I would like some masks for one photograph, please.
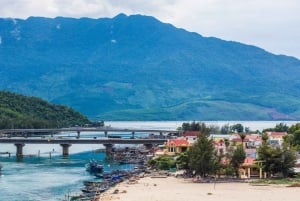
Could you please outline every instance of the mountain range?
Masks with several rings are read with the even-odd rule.
[[[53,18],[31,17],[25,20],[21,19],[5,18],[0,19],[0,89],[42,98],[52,103],[68,105],[92,119],[111,120],[296,120],[300,119],[300,59],[283,55],[276,55],[254,46],[232,41],[227,41],[212,37],[205,37],[197,33],[187,31],[162,22],[150,16],[120,14],[112,18],[104,18],[98,19],[82,18],[78,19],[61,17]]]

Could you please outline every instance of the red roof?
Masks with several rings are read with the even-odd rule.
[[[255,134],[247,134],[245,138],[245,140],[246,138],[248,142],[250,140],[257,141],[261,141],[261,137],[259,135]]]
[[[275,136],[280,137],[281,137],[287,134],[286,132],[268,132],[266,133],[270,136],[277,137]]]
[[[240,136],[241,135],[235,134],[233,134],[231,140],[233,142],[242,142],[242,140]],[[243,142],[248,142],[249,140],[250,139],[245,137]]]
[[[246,157],[244,161],[243,165],[250,165],[254,163],[255,159],[251,157]]]
[[[189,144],[189,142],[187,140],[183,139],[169,139],[166,144],[169,146],[171,145],[180,146],[188,146]]]
[[[195,136],[196,137],[201,133],[198,131],[185,131],[183,134],[184,137],[191,136]]]

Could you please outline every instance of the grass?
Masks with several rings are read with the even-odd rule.
[[[249,183],[254,185],[257,184],[267,184],[284,185],[294,185],[292,186],[297,185],[295,186],[300,185],[300,178],[276,178],[272,179],[264,179],[254,180]]]

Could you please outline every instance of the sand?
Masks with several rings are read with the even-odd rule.
[[[287,187],[283,185],[253,185],[246,183],[193,183],[192,181],[181,178],[170,177],[164,178],[156,178],[147,177],[139,179],[136,183],[123,182],[117,185],[101,195],[101,201],[202,201],[200,200],[207,201],[300,201],[300,188],[296,187]],[[115,193],[117,188],[118,193]]]

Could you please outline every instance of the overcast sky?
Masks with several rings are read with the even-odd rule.
[[[58,16],[73,17],[77,18],[82,17],[100,18],[105,17],[113,17],[119,13],[132,14],[140,14],[153,16],[162,21],[173,24],[174,26],[198,33],[204,36],[214,36],[226,40],[230,40],[258,46],[266,50],[276,54],[283,54],[293,56],[300,58],[300,0],[199,0],[0,0],[0,17],[25,18],[32,16],[54,17]]]

